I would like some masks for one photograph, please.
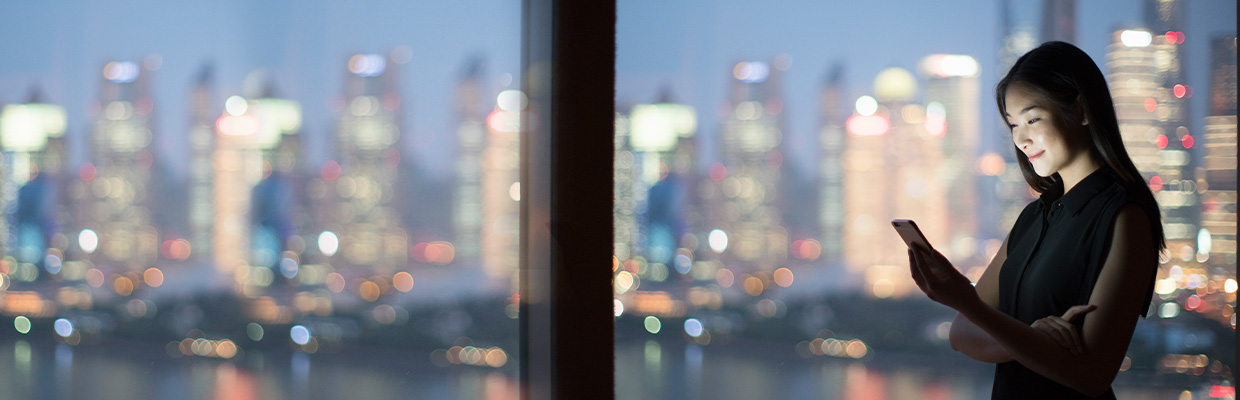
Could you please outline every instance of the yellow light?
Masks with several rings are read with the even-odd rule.
[[[757,296],[761,294],[764,289],[764,285],[762,281],[755,277],[751,276],[746,278],[743,283],[744,287],[744,291],[748,294],[752,296]]]
[[[415,283],[413,277],[407,272],[400,272],[395,274],[393,278],[393,285],[398,291],[403,292],[407,292],[411,291]]]
[[[1161,279],[1156,282],[1155,289],[1155,293],[1162,295],[1167,295],[1173,293],[1177,289],[1177,285],[1175,281],[1171,279]]]

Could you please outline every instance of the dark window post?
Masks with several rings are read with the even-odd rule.
[[[614,325],[611,274],[612,238],[615,32],[616,10],[615,1],[524,0],[523,7],[522,89],[529,95],[531,112],[523,117],[524,136],[521,142],[521,330],[520,369],[522,399],[602,399],[614,397]]]

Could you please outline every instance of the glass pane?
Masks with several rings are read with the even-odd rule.
[[[1121,399],[1231,394],[1234,364],[1235,248],[1235,211],[1235,5],[1176,1],[1142,2],[797,2],[766,5],[732,1],[667,5],[621,0],[617,27],[615,197],[616,394],[618,399],[882,398],[989,398],[995,368],[953,351],[946,340],[955,312],[928,300],[911,280],[904,244],[887,225],[893,218],[914,218],[929,240],[972,280],[979,279],[1023,208],[1037,197],[1021,175],[1008,132],[995,111],[993,87],[1018,57],[1045,40],[1076,42],[1103,69],[1114,98],[1126,147],[1161,203],[1169,249],[1160,266],[1149,318],[1141,319],[1114,387]],[[1131,35],[1144,37],[1144,44],[1128,43]]]
[[[0,210],[0,384],[10,398],[517,398],[517,387],[518,123],[525,96],[518,90],[520,7],[518,2],[411,3],[379,1],[358,3],[312,2],[166,4],[127,2],[65,8],[33,3],[0,5],[0,104]]]

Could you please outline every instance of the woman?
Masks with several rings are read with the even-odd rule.
[[[1022,56],[996,87],[998,109],[1008,124],[1021,169],[1028,183],[1043,195],[1024,209],[1000,249],[975,287],[938,252],[924,248],[908,251],[914,281],[932,299],[959,311],[949,331],[952,348],[980,361],[997,363],[992,398],[1115,398],[1110,386],[1119,369],[1139,318],[1149,307],[1160,252],[1166,248],[1158,209],[1151,192],[1124,149],[1112,101],[1102,72],[1082,50],[1064,42],[1048,42]]]

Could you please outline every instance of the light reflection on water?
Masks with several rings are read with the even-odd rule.
[[[706,346],[649,340],[616,343],[616,400],[675,399],[679,400],[712,399],[863,399],[867,400],[924,399],[944,400],[965,399],[990,399],[994,365],[972,361],[961,355],[935,356],[876,354],[861,361],[830,358],[800,358],[790,349],[748,347],[744,345]],[[1127,376],[1123,372],[1114,385],[1117,397],[1127,399],[1151,399],[1178,398],[1184,388],[1147,386],[1156,383],[1146,377]]]
[[[266,352],[250,351],[244,359],[230,361],[195,357],[172,359],[158,346],[125,343],[77,346],[38,340],[0,340],[0,398],[17,400],[34,399],[240,399],[452,399],[505,400],[517,398],[516,370],[500,370],[461,366],[442,368],[433,366],[425,355],[392,351],[375,352],[363,357],[341,354],[310,354],[272,351]]]

